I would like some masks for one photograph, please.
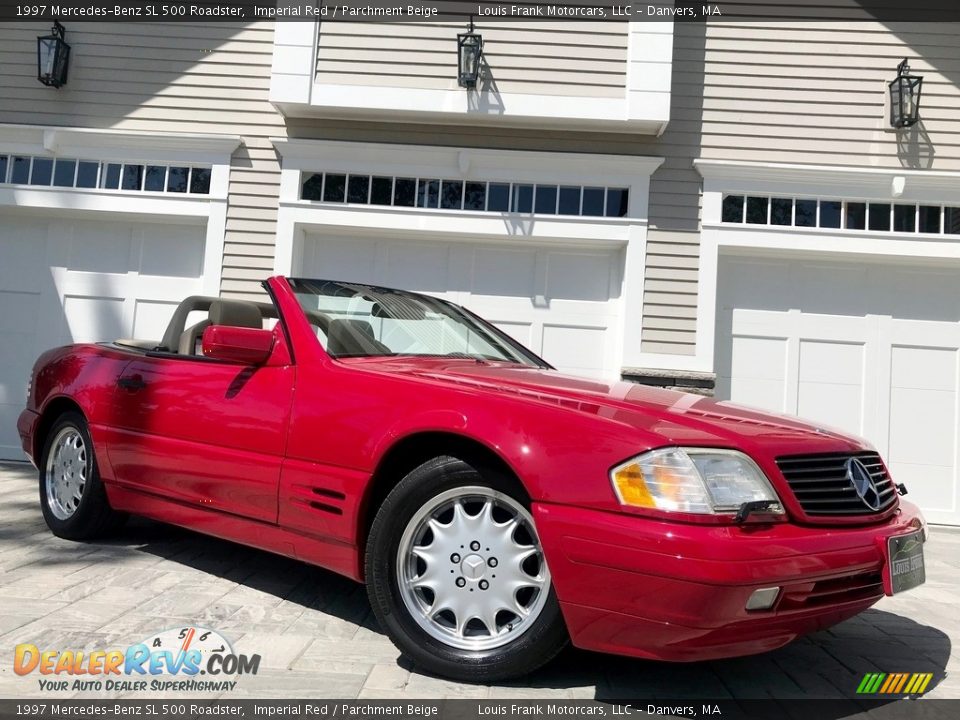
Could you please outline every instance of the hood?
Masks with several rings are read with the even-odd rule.
[[[792,417],[693,394],[621,381],[606,382],[516,365],[458,360],[396,357],[383,359],[363,358],[366,369],[407,375],[474,388],[479,391],[527,397],[531,400],[560,406],[571,411],[596,415],[658,436],[664,444],[740,447],[753,444],[778,455],[829,452],[850,452],[873,448],[866,441],[846,433]]]

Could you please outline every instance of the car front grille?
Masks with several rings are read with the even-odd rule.
[[[813,517],[865,516],[882,514],[896,502],[897,492],[894,482],[886,472],[879,455],[875,453],[832,453],[812,455],[788,456],[777,458],[776,463],[806,515]],[[846,464],[851,457],[859,459],[872,477],[878,491],[880,503],[879,509],[873,510],[859,497],[856,490],[847,477]]]

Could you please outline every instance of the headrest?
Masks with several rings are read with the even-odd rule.
[[[261,328],[263,323],[262,317],[259,308],[252,302],[237,300],[218,299],[211,303],[208,316],[211,324],[250,328]]]

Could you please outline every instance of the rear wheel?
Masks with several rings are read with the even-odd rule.
[[[515,481],[488,470],[482,471],[454,457],[438,457],[415,469],[390,493],[376,516],[369,537],[366,564],[368,590],[376,615],[395,644],[419,665],[434,673],[461,680],[486,681],[524,676],[552,659],[566,644],[567,637],[549,572],[523,489]]]
[[[40,501],[44,518],[51,531],[57,536],[74,540],[90,539],[111,531],[122,523],[124,516],[110,508],[98,471],[96,460],[86,421],[78,412],[66,412],[56,420],[47,437],[39,464]]]

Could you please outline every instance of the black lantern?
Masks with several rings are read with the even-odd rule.
[[[483,50],[483,41],[482,36],[474,31],[474,24],[471,16],[468,33],[458,34],[458,82],[459,86],[470,89],[476,87],[480,74],[481,62]]]
[[[69,61],[70,47],[64,40],[65,30],[61,24],[55,21],[50,35],[38,37],[38,80],[45,85],[58,88],[66,84]]]
[[[890,122],[891,126],[898,129],[912,126],[918,122],[923,77],[911,75],[907,59],[898,65],[898,74],[896,79],[889,83],[890,97]]]

